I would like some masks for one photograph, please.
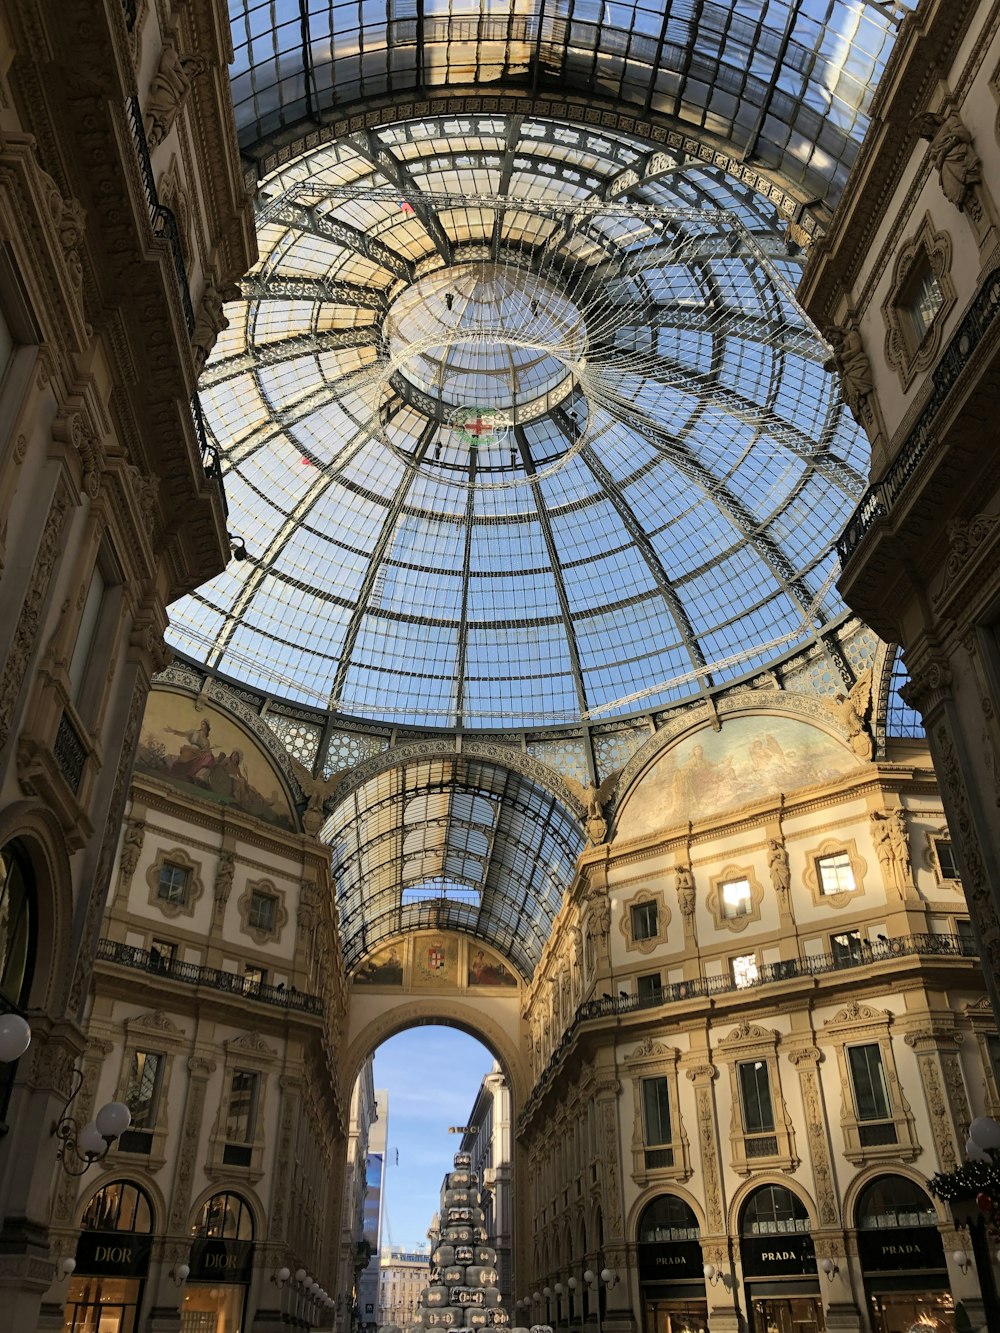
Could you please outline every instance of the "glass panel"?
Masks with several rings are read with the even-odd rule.
[[[831,895],[846,892],[853,892],[856,887],[853,870],[848,853],[844,852],[819,858],[816,863],[821,892],[826,895]]]
[[[158,897],[171,903],[182,904],[186,901],[187,888],[189,876],[189,869],[169,863],[165,863],[161,866],[158,884]]]
[[[135,1333],[142,1286],[140,1280],[104,1277],[72,1276],[68,1282],[63,1328],[64,1333]]]
[[[270,931],[274,929],[275,914],[277,901],[273,896],[253,891],[251,897],[247,916],[249,925],[254,928],[266,931]]]
[[[748,1061],[737,1064],[744,1130],[748,1134],[752,1134],[773,1131],[774,1125],[768,1067],[765,1061]]]
[[[145,1194],[138,1186],[126,1181],[115,1181],[104,1186],[96,1192],[86,1207],[81,1222],[82,1229],[107,1231],[114,1230],[147,1234],[152,1231],[152,1214],[149,1202]]]
[[[863,946],[860,932],[856,930],[850,930],[831,936],[831,954],[836,965],[848,965],[861,962],[863,958]]]
[[[733,919],[750,914],[752,900],[749,881],[744,879],[723,882],[720,886],[720,898],[722,906],[722,914],[725,919]]]
[[[642,1079],[644,1139],[646,1145],[652,1146],[671,1143],[671,1130],[668,1083],[665,1077]]]
[[[744,1207],[741,1222],[741,1235],[767,1235],[809,1231],[808,1213],[799,1199],[788,1190],[780,1186],[768,1185],[753,1192]]]
[[[859,1120],[885,1120],[891,1117],[891,1109],[880,1047],[878,1042],[861,1046],[848,1047],[848,1054],[858,1116]]]
[[[650,902],[632,906],[631,913],[633,939],[638,941],[655,937],[658,929],[658,916],[656,904]]]
[[[730,969],[732,978],[735,985],[740,988],[752,986],[758,982],[760,974],[756,954],[749,954],[730,959]]]
[[[856,1207],[857,1225],[859,1229],[881,1229],[893,1227],[936,1226],[937,1215],[933,1204],[927,1193],[914,1182],[899,1176],[889,1175],[877,1178],[862,1191]]]
[[[208,1286],[196,1283],[189,1283],[185,1286],[181,1317],[181,1333],[242,1333],[242,1317],[246,1288],[241,1285],[216,1285]]]
[[[259,1077],[257,1073],[245,1071],[235,1071],[232,1077],[231,1088],[226,1123],[226,1141],[232,1143],[250,1143],[254,1137],[256,1102]]]
[[[752,1300],[752,1333],[824,1333],[826,1327],[821,1299],[815,1297],[800,1297],[789,1299],[773,1298]]]
[[[155,1124],[164,1056],[160,1054],[135,1050],[132,1054],[130,1069],[124,1099],[132,1115],[131,1128],[136,1130],[152,1128]]]

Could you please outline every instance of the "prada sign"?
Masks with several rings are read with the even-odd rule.
[[[200,1237],[192,1243],[190,1258],[190,1281],[216,1281],[224,1283],[249,1283],[253,1265],[253,1242],[215,1239]]]
[[[890,1272],[901,1270],[945,1270],[946,1262],[941,1235],[936,1227],[912,1227],[864,1230],[858,1232],[858,1250],[863,1269],[869,1273]]]
[[[660,1283],[695,1279],[704,1282],[702,1249],[698,1241],[687,1240],[672,1242],[645,1242],[637,1245],[638,1270],[640,1283]]]
[[[136,1277],[143,1277],[147,1274],[151,1255],[152,1236],[118,1231],[82,1231],[76,1249],[76,1272],[81,1275]]]
[[[812,1240],[808,1233],[798,1233],[742,1237],[740,1243],[742,1265],[744,1276],[749,1277],[817,1275],[815,1254]]]

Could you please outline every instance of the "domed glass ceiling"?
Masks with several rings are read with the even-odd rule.
[[[525,96],[578,96],[677,125],[739,160],[755,162],[788,183],[801,200],[835,202],[865,128],[871,96],[892,46],[898,24],[916,0],[526,0],[386,0],[229,0],[235,55],[231,73],[241,145],[256,152],[263,141],[288,142],[339,114],[418,95],[513,92]]]
[[[664,707],[748,674],[816,636],[845,613],[832,588],[833,540],[863,490],[868,448],[823,367],[827,352],[793,301],[800,262],[777,237],[771,208],[711,166],[603,131],[525,116],[472,115],[388,126],[321,147],[263,182],[259,200],[260,264],[245,284],[199,386],[208,429],[223,452],[231,531],[244,536],[250,556],[172,608],[172,643],[218,669],[264,690],[357,717],[417,726],[532,727]]]

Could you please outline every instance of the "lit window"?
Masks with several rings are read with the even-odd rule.
[[[944,303],[944,295],[927,255],[923,253],[917,258],[900,294],[898,305],[905,324],[907,337],[914,351],[918,348],[933,324],[936,316]]]
[[[748,879],[743,878],[720,883],[720,898],[723,918],[730,920],[749,915],[751,911],[752,903],[751,889]]]
[[[190,873],[189,869],[166,861],[160,868],[157,895],[160,900],[173,904],[182,905],[186,904]]]
[[[175,942],[153,937],[151,941],[149,953],[151,964],[161,970],[169,970],[176,958],[177,946]]]
[[[756,954],[753,953],[736,957],[730,960],[731,975],[735,985],[740,988],[748,987],[757,983],[759,979],[759,969]]]
[[[228,1143],[247,1144],[252,1142],[255,1128],[256,1106],[259,1076],[253,1072],[237,1070],[233,1073],[226,1122],[226,1139]]]
[[[252,928],[269,932],[273,931],[276,915],[277,900],[272,896],[253,889],[251,893],[247,916],[248,924]]]
[[[848,1054],[858,1120],[885,1120],[890,1118],[891,1110],[880,1045],[876,1042],[860,1046],[849,1047]]]
[[[246,964],[244,970],[244,990],[252,990],[258,988],[266,983],[267,977],[267,969],[253,964]]]
[[[821,893],[828,896],[855,891],[856,886],[853,869],[847,851],[818,858],[816,864]]]
[[[831,935],[831,953],[835,966],[844,966],[863,961],[863,945],[859,930],[850,930]]]
[[[645,902],[631,906],[632,935],[634,942],[654,938],[658,932],[658,917],[657,906],[655,902]]]

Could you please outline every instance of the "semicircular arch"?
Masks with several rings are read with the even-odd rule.
[[[744,1183],[737,1189],[729,1203],[727,1229],[730,1236],[740,1237],[740,1225],[743,1209],[752,1195],[762,1188],[773,1186],[784,1190],[802,1204],[809,1217],[810,1231],[814,1231],[818,1226],[818,1210],[814,1199],[797,1180],[789,1181],[788,1177],[778,1172],[762,1172]]]
[[[948,1204],[930,1194],[927,1188],[927,1178],[903,1163],[881,1164],[865,1167],[846,1185],[842,1198],[842,1219],[845,1229],[857,1230],[856,1213],[859,1201],[866,1188],[882,1177],[899,1177],[918,1187],[936,1212],[939,1223],[951,1223],[953,1219]]]
[[[704,1232],[706,1224],[703,1204],[692,1193],[681,1186],[672,1183],[667,1187],[660,1185],[648,1186],[639,1194],[627,1212],[625,1234],[631,1244],[638,1243],[638,1225],[646,1208],[658,1198],[667,1196],[677,1198],[689,1207],[697,1220],[699,1231]]]

